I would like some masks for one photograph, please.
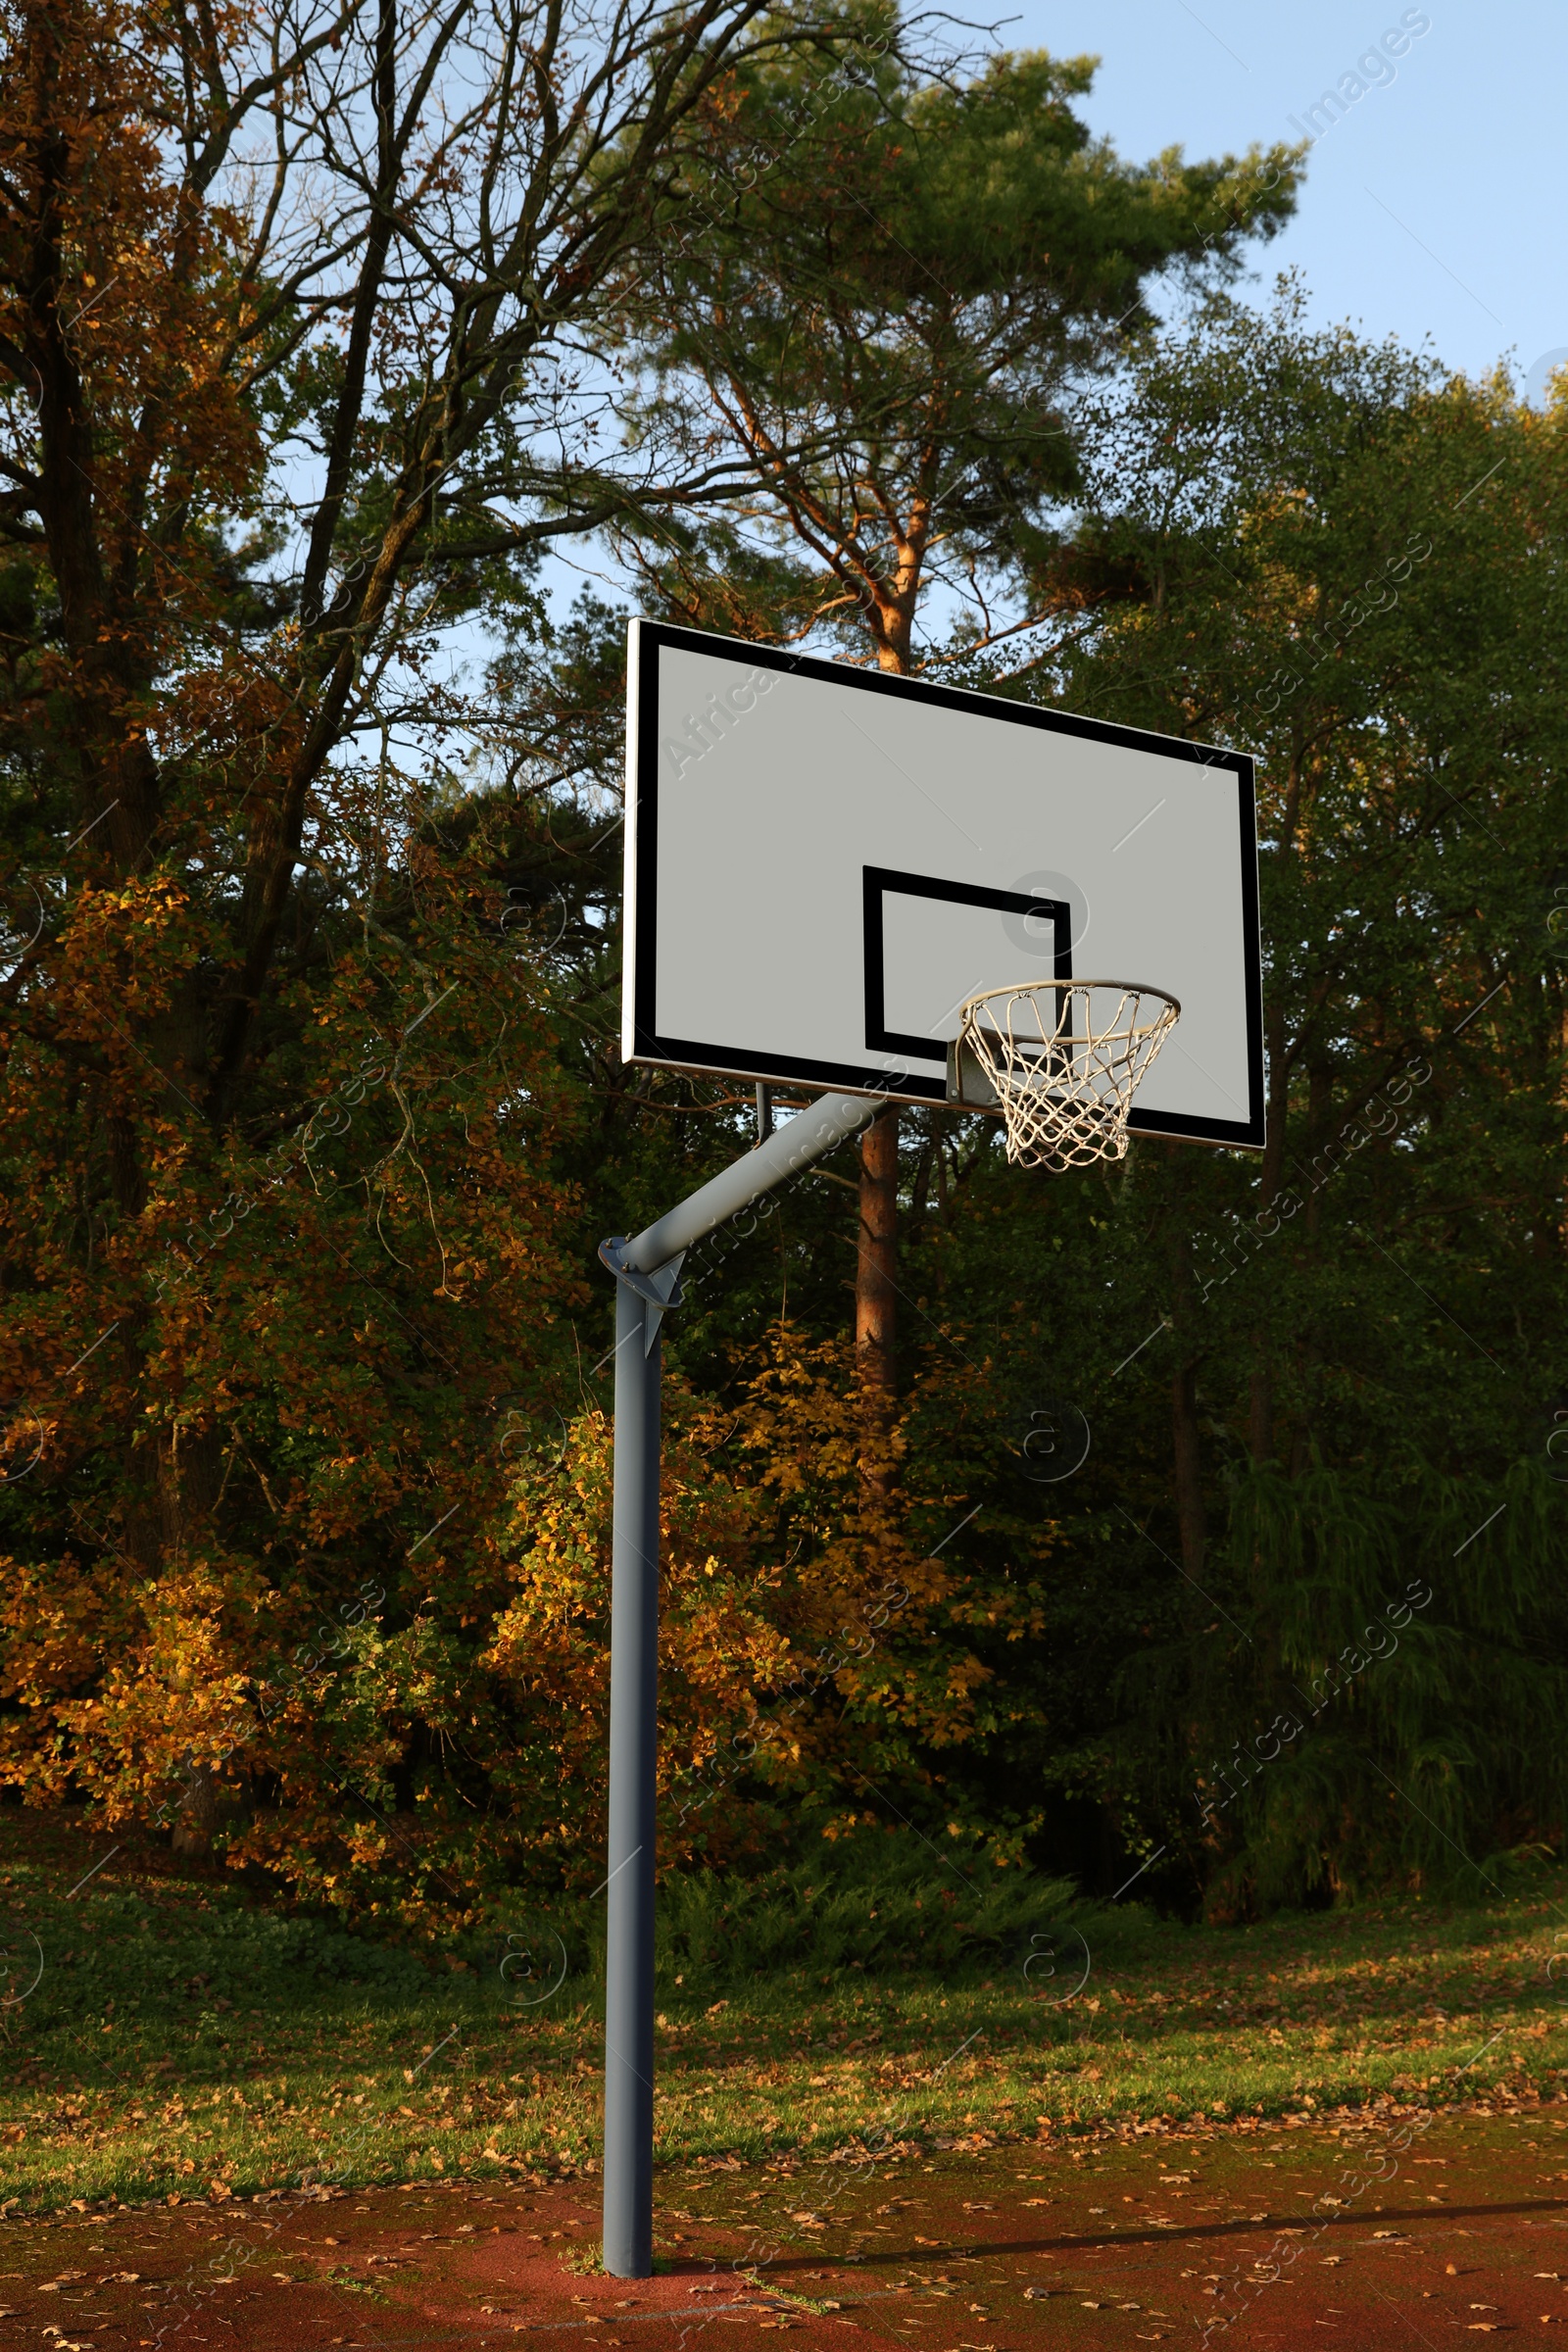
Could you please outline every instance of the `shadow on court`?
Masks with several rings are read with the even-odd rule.
[[[0,2230],[0,2341],[117,2352],[121,2346],[366,2347],[499,2344],[523,2333],[554,2347],[661,2352],[796,2331],[806,2352],[902,2344],[927,2352],[1014,2352],[1169,2340],[1286,2348],[1326,2337],[1389,2346],[1568,2324],[1568,2117],[1550,2105],[1513,2115],[1454,2114],[1433,2120],[1397,2156],[1397,2172],[1336,2208],[1324,2203],[1347,2179],[1377,2171],[1389,2127],[1223,2130],[924,2156],[905,2150],[887,2164],[792,2159],[766,2166],[670,2168],[658,2180],[659,2276],[648,2281],[613,2280],[589,2271],[598,2230],[597,2183],[448,2185],[10,2220]]]

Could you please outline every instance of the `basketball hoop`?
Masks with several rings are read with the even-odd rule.
[[[1127,983],[1084,980],[1032,982],[987,991],[964,1004],[952,1063],[949,1098],[977,1107],[999,1107],[1006,1127],[1006,1159],[1016,1165],[1065,1170],[1126,1155],[1131,1099],[1181,1013],[1179,1002],[1162,991]]]

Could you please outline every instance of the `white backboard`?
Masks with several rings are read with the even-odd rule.
[[[1260,1149],[1264,1133],[1261,988],[1252,762],[1246,755],[650,622],[632,621],[629,647],[623,1029],[624,1059],[818,1088],[944,1102],[947,1053],[962,1003],[982,990],[1049,976],[1139,982],[1178,998],[1182,1016],[1133,1104],[1132,1130]]]

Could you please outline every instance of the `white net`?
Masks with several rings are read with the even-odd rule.
[[[1134,1094],[1180,1013],[1179,1002],[1160,991],[1120,982],[1042,981],[989,991],[964,1004],[958,1042],[980,1066],[996,1094],[1005,1123],[1007,1159],[1017,1165],[1064,1170],[1126,1154],[1128,1114]]]

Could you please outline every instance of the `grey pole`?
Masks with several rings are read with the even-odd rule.
[[[868,1125],[886,1103],[886,1096],[830,1095],[817,1100],[775,1130],[767,1141],[744,1155],[630,1242],[605,1244],[600,1254],[614,1270],[650,1274],[684,1254],[695,1243],[749,1203]]]
[[[603,2263],[611,2276],[635,2278],[652,2276],[653,2103],[655,1983],[654,1956],[657,1756],[657,1656],[661,1421],[661,1325],[665,1308],[677,1302],[680,1260],[693,1244],[747,1204],[865,1127],[883,1106],[884,1098],[830,1096],[818,1101],[636,1238],[606,1241],[599,1255],[617,1277],[606,2010]]]
[[[650,1336],[648,1302],[627,1281],[617,1283],[613,1494],[603,2260],[612,2276],[642,2278],[652,2275],[652,2194],[657,1638],[662,1343],[657,1321]]]

